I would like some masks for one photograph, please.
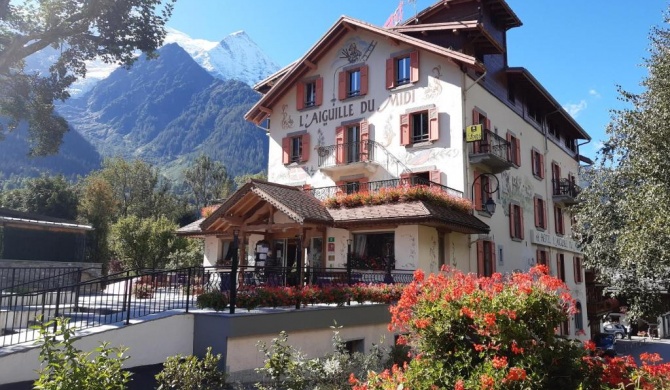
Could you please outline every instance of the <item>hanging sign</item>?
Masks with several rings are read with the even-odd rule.
[[[483,126],[480,124],[476,125],[474,125],[466,127],[466,142],[470,142],[481,141],[483,138]]]

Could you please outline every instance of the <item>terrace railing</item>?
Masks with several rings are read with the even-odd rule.
[[[383,189],[391,189],[407,185],[412,186],[422,185],[439,188],[449,195],[461,198],[463,197],[463,192],[425,179],[421,177],[412,176],[407,178],[400,178],[368,182],[360,184],[358,183],[308,189],[314,197],[322,201],[326,199],[334,197],[340,194],[350,194],[362,192],[376,193]]]
[[[127,271],[87,281],[27,292],[3,293],[0,314],[0,347],[37,340],[39,333],[31,328],[41,318],[46,321],[65,316],[76,329],[86,329],[106,324],[121,323],[130,324],[130,320],[176,309],[188,311],[195,306],[198,295],[211,291],[232,292],[232,288],[243,289],[270,286],[292,286],[367,283],[384,283],[391,274],[393,283],[409,283],[412,279],[413,271],[374,271],[337,268],[304,268],[302,283],[295,268],[240,266],[236,277],[230,268],[216,267],[195,267],[171,270],[149,271]]]
[[[318,160],[318,167],[324,169],[332,169],[358,163],[372,163],[384,168],[390,177],[398,177],[403,173],[410,172],[409,168],[382,145],[372,140],[365,140],[367,141],[354,142],[325,146],[321,146],[317,148]]]

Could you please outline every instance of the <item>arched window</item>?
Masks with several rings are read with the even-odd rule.
[[[583,323],[582,311],[582,307],[580,302],[576,302],[576,312],[574,315],[576,333],[578,333],[578,334],[584,330]]]

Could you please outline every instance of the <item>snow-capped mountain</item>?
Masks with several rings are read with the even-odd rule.
[[[186,50],[196,62],[216,78],[227,80],[237,79],[251,86],[278,70],[279,66],[271,60],[251,38],[243,31],[234,32],[226,37],[219,43],[200,39],[194,39],[177,30],[168,28],[168,34],[164,43],[176,43]]]
[[[244,31],[240,31],[230,34],[220,42],[192,38],[186,34],[171,28],[167,28],[167,34],[164,44],[176,43],[180,46],[202,67],[214,77],[224,80],[239,80],[250,86],[265,78],[280,69]],[[70,92],[73,97],[80,96],[92,89],[98,82],[107,78],[112,72],[118,68],[119,64],[109,64],[98,59],[91,61],[86,61],[87,71],[86,77],[78,80],[70,87]],[[46,74],[50,66],[57,60],[60,52],[56,49],[49,47],[26,58],[26,68],[41,74]]]

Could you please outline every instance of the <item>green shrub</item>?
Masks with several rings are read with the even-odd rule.
[[[49,390],[124,390],[130,378],[130,373],[122,370],[122,364],[128,357],[124,355],[126,348],[110,348],[108,343],[104,342],[97,348],[90,352],[82,352],[74,347],[74,330],[68,326],[69,319],[57,318],[55,322],[56,330],[52,332],[54,321],[44,322],[40,321],[37,327],[40,334],[41,351],[39,356],[41,364],[38,378],[34,383],[34,389]]]
[[[155,376],[159,390],[173,389],[182,390],[217,390],[223,388],[226,382],[226,374],[218,369],[218,365],[221,358],[221,354],[213,355],[211,346],[209,347],[204,358],[199,360],[196,356],[191,355],[184,357],[180,355],[172,356],[165,361],[163,370]]]
[[[228,305],[229,301],[228,294],[217,290],[212,291],[204,293],[198,296],[196,303],[197,307],[201,309],[212,309],[216,311],[221,311],[225,310]]]

